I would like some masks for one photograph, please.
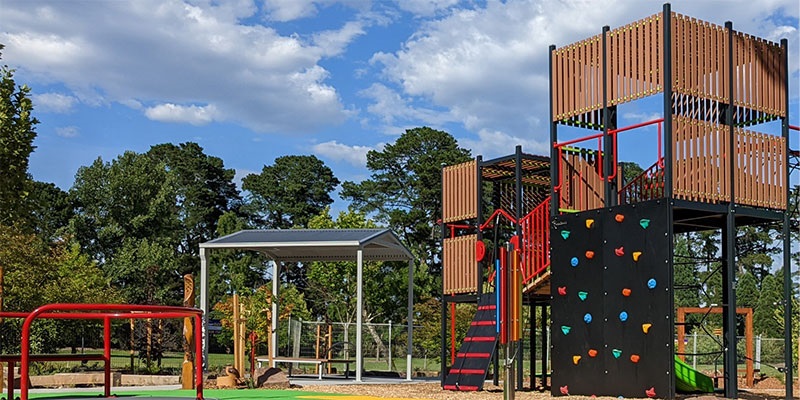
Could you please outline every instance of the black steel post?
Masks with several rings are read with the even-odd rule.
[[[784,355],[785,375],[785,396],[788,400],[793,398],[793,372],[792,368],[793,362],[792,347],[792,291],[790,233],[790,213],[785,211],[783,225],[783,274],[784,286],[783,290],[784,312],[784,331],[785,351]],[[782,135],[785,141],[786,165],[785,176],[785,196],[787,208],[789,204],[791,193],[789,175],[790,171],[789,166],[789,103],[788,80],[788,39],[781,39],[780,44],[783,51],[783,82],[785,93],[785,114],[782,120]]]
[[[553,102],[554,98],[553,89],[555,82],[553,82],[553,53],[556,49],[556,45],[551,45],[549,48],[549,102],[550,142],[550,161],[551,197],[550,212],[551,216],[557,215],[560,203],[558,194],[553,190],[558,183],[558,162],[559,164],[558,153],[554,146],[557,142],[557,123],[554,119],[554,107]]]
[[[444,279],[442,279],[442,298],[441,321],[441,333],[440,337],[442,338],[440,351],[441,359],[441,366],[440,383],[442,387],[444,387],[447,370],[446,354],[447,336],[447,298],[444,289]],[[443,254],[444,240],[447,234],[447,229],[443,219],[442,219],[441,226],[442,250],[440,256],[443,262],[442,265],[444,265],[444,258]],[[442,168],[442,182],[444,178],[444,168]],[[444,207],[442,204],[441,214],[444,219],[443,209]]]
[[[722,273],[723,291],[722,295],[724,360],[723,361],[725,389],[725,398],[737,398],[738,394],[737,364],[736,359],[736,299],[734,285],[736,274],[736,246],[735,206],[736,202],[735,190],[735,161],[733,156],[736,152],[735,144],[733,84],[734,86],[733,67],[733,23],[729,21],[724,24],[728,35],[729,83],[729,104],[726,110],[726,122],[728,130],[730,154],[727,155],[729,163],[730,187],[731,192],[726,215],[726,222],[723,229],[721,247],[722,245]]]
[[[480,227],[483,222],[482,215],[483,205],[482,201],[483,193],[482,170],[482,156],[476,156],[476,194],[477,198],[476,203],[476,223],[477,235],[476,240],[480,243],[483,239],[483,234]],[[483,281],[485,273],[484,268],[486,261],[477,261],[477,297],[479,303],[483,292]]]
[[[671,7],[669,3],[663,4],[663,36],[664,40],[663,59],[663,83],[664,81],[663,96],[664,119],[663,128],[664,170],[664,198],[672,198],[673,194],[673,164],[672,143],[673,139],[672,120],[673,83],[672,78],[672,45],[671,22]]]
[[[602,125],[603,129],[603,162],[604,198],[605,206],[609,207],[617,205],[617,187],[616,183],[609,180],[608,177],[614,175],[613,166],[613,161],[616,156],[613,150],[613,141],[609,131],[615,127],[611,120],[611,113],[608,107],[607,94],[608,89],[607,84],[607,34],[610,29],[609,25],[602,28],[602,40],[601,38],[602,52],[601,66],[602,72],[602,103],[603,107],[602,111],[603,121]]]
[[[547,381],[547,374],[548,372],[547,363],[548,358],[547,355],[548,348],[547,331],[548,333],[547,324],[548,317],[547,312],[547,304],[542,303],[542,307],[541,326],[542,343],[541,376],[542,386],[545,390],[548,388]]]
[[[536,367],[535,363],[536,359],[535,331],[536,323],[536,304],[533,300],[531,294],[529,294],[529,300],[528,304],[530,320],[529,332],[529,336],[530,380],[530,389],[533,390],[536,388]]]

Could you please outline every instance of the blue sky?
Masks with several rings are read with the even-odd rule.
[[[126,150],[145,152],[154,144],[193,141],[242,175],[257,172],[283,154],[314,154],[326,163],[340,180],[359,181],[367,177],[366,152],[394,141],[406,128],[429,126],[450,132],[466,148],[490,158],[511,153],[519,143],[528,153],[547,154],[547,45],[563,46],[601,32],[602,25],[616,27],[661,11],[661,2],[637,0],[563,1],[355,0],[206,1],[150,0],[122,1],[35,1],[0,0],[0,42],[6,45],[1,61],[16,70],[16,80],[32,87],[36,117],[41,120],[29,170],[37,180],[55,183],[66,191],[72,184],[76,170],[99,157],[108,162]],[[719,24],[733,20],[735,29],[777,41],[782,37],[790,40],[791,104],[792,123],[798,124],[798,69],[800,65],[797,0],[731,1],[672,1],[674,11]],[[658,111],[645,102],[621,109],[621,125],[643,121]]]

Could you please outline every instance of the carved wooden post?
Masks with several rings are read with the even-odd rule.
[[[184,360],[182,366],[182,389],[194,389],[195,385],[194,378],[194,360],[192,350],[194,348],[193,331],[194,333],[192,317],[184,317],[183,334],[185,339],[184,344]],[[183,276],[184,284],[184,294],[183,307],[195,307],[194,279],[192,274],[187,274]]]

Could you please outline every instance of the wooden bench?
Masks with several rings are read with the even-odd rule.
[[[337,359],[315,358],[303,358],[281,357],[277,357],[272,359],[276,363],[285,363],[289,364],[288,369],[288,374],[290,378],[292,375],[292,364],[296,363],[301,364],[313,364],[317,366],[318,372],[318,379],[322,380],[324,367],[328,364],[344,364],[346,369],[345,373],[345,377],[349,376],[350,364],[356,361],[353,359]],[[258,357],[256,359],[260,368],[262,363],[269,363],[269,358]]]
[[[32,354],[27,358],[32,362],[63,361],[105,361],[105,356],[102,354]],[[0,362],[7,362],[8,366],[7,381],[8,399],[14,399],[14,374],[15,364],[21,360],[21,355],[17,354],[11,355],[0,355]],[[2,391],[2,387],[0,383],[0,391]]]

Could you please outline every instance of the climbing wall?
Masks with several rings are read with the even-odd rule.
[[[672,269],[671,211],[668,203],[659,200],[556,216],[551,222],[552,362],[552,395],[557,396],[566,394],[670,398],[674,396],[672,325],[673,316]]]

